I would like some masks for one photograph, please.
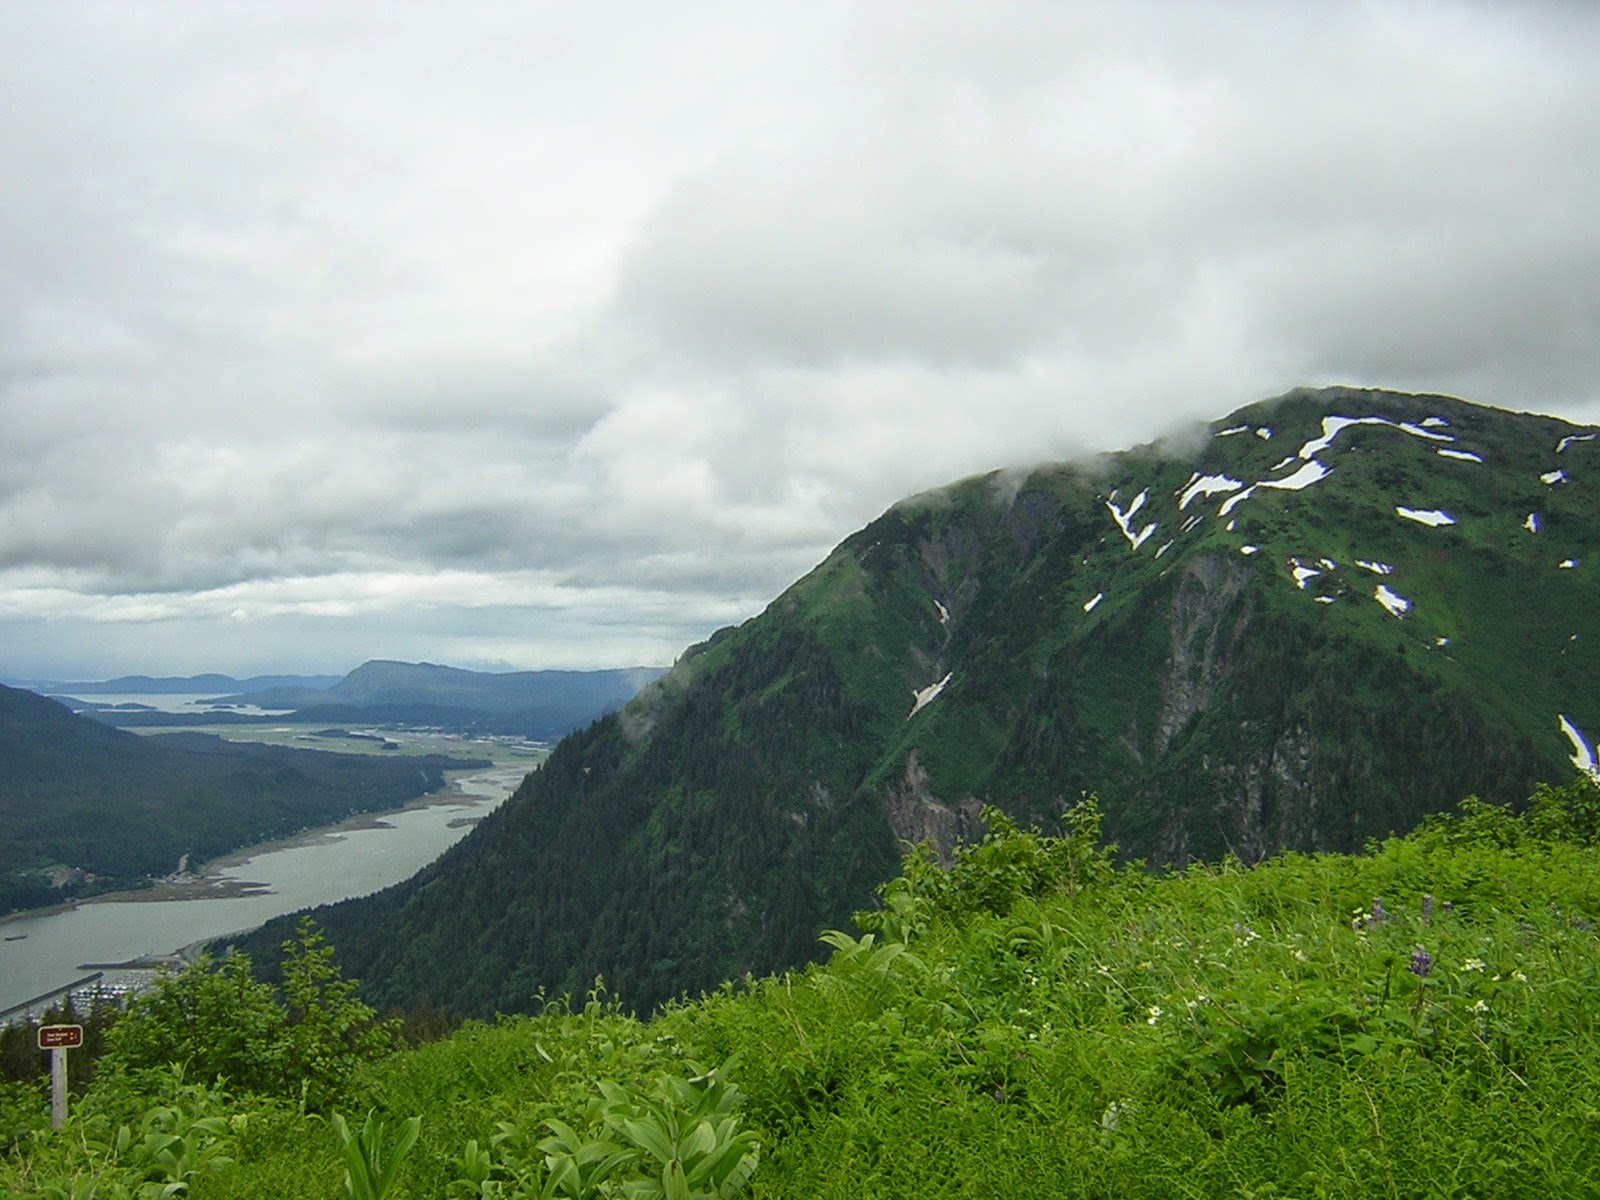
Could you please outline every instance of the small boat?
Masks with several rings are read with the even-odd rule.
[[[24,940],[30,935],[23,933],[25,934],[9,935],[4,935],[4,941],[11,942]]]

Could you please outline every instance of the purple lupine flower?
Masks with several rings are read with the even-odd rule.
[[[1371,912],[1370,923],[1375,925],[1384,923],[1386,919],[1386,915],[1382,903],[1381,898],[1375,897],[1372,904]]]
[[[1434,908],[1434,896],[1430,893],[1426,893],[1422,896],[1421,907],[1421,921],[1424,926],[1430,925],[1433,916]]]
[[[1412,954],[1409,968],[1412,973],[1420,978],[1426,978],[1431,971],[1433,959],[1423,946],[1417,945]]]

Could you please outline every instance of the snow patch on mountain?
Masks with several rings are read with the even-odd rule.
[[[1220,507],[1218,513],[1219,518],[1226,517],[1241,503],[1254,493],[1256,485],[1252,485],[1228,498]],[[1230,531],[1232,527],[1230,522]]]
[[[1437,416],[1430,416],[1421,422],[1422,426],[1428,428],[1440,428],[1449,426],[1448,420]]]
[[[1548,486],[1552,486],[1570,481],[1564,470],[1558,469],[1553,471],[1541,474],[1540,478],[1542,482]]]
[[[1258,488],[1271,488],[1283,490],[1299,491],[1324,478],[1331,472],[1320,463],[1314,460],[1305,462],[1293,473],[1280,479],[1267,479],[1261,480],[1228,497],[1219,508],[1218,517],[1227,517],[1235,508],[1253,495]],[[1209,490],[1221,492],[1225,490],[1219,486]],[[1227,480],[1237,487],[1243,485],[1231,480]],[[1293,457],[1285,462],[1294,462]],[[1212,479],[1226,477],[1206,477]]]
[[[1306,442],[1299,450],[1299,457],[1308,460],[1313,458],[1331,445],[1341,431],[1352,426],[1367,425],[1387,426],[1429,440],[1451,442],[1455,440],[1453,436],[1434,432],[1429,428],[1405,422],[1396,422],[1388,418],[1376,416],[1356,418],[1337,416],[1330,416],[1322,419],[1322,436]]]
[[[1323,571],[1303,565],[1298,559],[1291,559],[1291,573],[1299,590],[1305,590],[1310,580],[1321,575]]]
[[[1438,456],[1453,459],[1478,463],[1484,463],[1482,456],[1474,452],[1457,450],[1448,448],[1439,448],[1435,451]]]
[[[1593,747],[1584,735],[1566,714],[1558,714],[1559,728],[1569,740],[1573,748],[1570,758],[1576,768],[1595,779],[1600,780],[1600,766],[1597,762]]]
[[[1561,569],[1576,569],[1579,565],[1578,560],[1569,558],[1564,560],[1557,565]]]
[[[1379,583],[1374,594],[1374,599],[1395,617],[1400,618],[1412,607],[1411,602],[1395,593],[1385,585]]]
[[[1250,425],[1239,425],[1218,431],[1214,436],[1217,437],[1225,437],[1235,435],[1249,431]]]
[[[1247,556],[1252,556],[1259,552],[1259,547],[1254,545],[1248,545],[1240,546],[1240,554]]]
[[[1281,479],[1261,481],[1255,486],[1297,491],[1302,490],[1326,477],[1331,472],[1319,462],[1314,460],[1305,463],[1291,475]]]
[[[1095,607],[1101,602],[1104,597],[1104,591],[1097,593],[1082,605],[1083,610],[1086,614],[1092,612]]]
[[[1534,512],[1528,514],[1523,523],[1523,527],[1532,533],[1536,534],[1540,532],[1541,524],[1541,517],[1539,513]]]
[[[1255,430],[1256,436],[1263,440],[1270,440],[1273,436],[1273,430],[1269,427],[1260,427]]]
[[[1136,534],[1132,531],[1131,522],[1132,518],[1144,504],[1148,495],[1148,489],[1143,489],[1125,510],[1119,508],[1115,502],[1115,494],[1106,501],[1106,505],[1118,527],[1130,543],[1135,552],[1156,531],[1157,523],[1151,523],[1145,526]]]
[[[1394,568],[1389,564],[1374,560],[1361,560],[1357,559],[1356,565],[1372,573],[1382,576],[1393,574]]]
[[[1179,495],[1179,509],[1184,510],[1196,497],[1235,491],[1245,486],[1242,481],[1232,479],[1224,475],[1194,476]]]
[[[944,678],[915,692],[915,703],[906,720],[908,720],[939,696],[953,676],[953,672],[947,674]]]
[[[1580,435],[1573,435],[1561,438],[1556,447],[1556,453],[1563,453],[1571,444],[1592,441],[1600,437],[1600,433],[1591,433]]]
[[[1443,510],[1423,510],[1397,506],[1395,511],[1400,517],[1432,527],[1452,525],[1456,523],[1455,518]]]

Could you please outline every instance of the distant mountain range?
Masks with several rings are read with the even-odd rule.
[[[598,975],[636,1006],[810,958],[818,928],[841,925],[894,870],[905,843],[925,838],[940,850],[979,832],[982,803],[1043,822],[1089,791],[1101,797],[1106,831],[1129,854],[1160,863],[1363,845],[1472,795],[1503,804],[1592,766],[1600,723],[1600,430],[1438,397],[1328,388],[1254,404],[1185,438],[1084,461],[991,473],[905,500],[850,538],[756,617],[693,648],[623,710],[564,740],[514,797],[439,861],[402,886],[320,912],[345,966],[381,1004],[431,998],[471,1013],[529,1010],[543,993],[581,995]]]
[[[97,719],[123,727],[164,727],[194,723],[198,717],[221,725],[286,721],[320,723],[353,721],[374,724],[426,726],[553,740],[623,706],[641,687],[665,673],[660,668],[572,671],[478,672],[434,665],[371,660],[343,677],[259,677],[241,682],[214,675],[157,681],[138,675],[104,683],[51,686],[48,690],[66,700],[93,695],[194,693],[209,697],[192,715],[81,705]],[[228,710],[246,705],[275,712],[270,718]]]
[[[70,712],[61,704],[28,691],[0,687],[0,914],[139,883],[175,871],[186,854],[195,864],[246,845],[337,821],[358,812],[392,809],[442,786],[444,769],[486,765],[485,760],[414,755],[374,757],[230,742],[199,734],[135,735]]]
[[[483,673],[427,663],[417,664],[381,660],[368,662],[326,688],[274,687],[222,698],[226,701],[247,702],[264,708],[299,710],[327,705],[362,707],[424,705],[501,714],[580,706],[601,709],[626,703],[645,685],[665,672],[658,668],[582,671],[541,670],[504,673]]]
[[[104,681],[25,681],[19,685],[41,694],[78,696],[131,694],[156,695],[190,694],[212,696],[232,693],[254,695],[268,689],[290,687],[318,690],[333,686],[344,677],[336,675],[276,675],[256,676],[241,680],[225,675],[211,673],[184,677],[153,677],[146,675],[132,675]]]

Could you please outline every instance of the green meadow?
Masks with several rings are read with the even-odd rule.
[[[281,993],[234,965],[174,978],[111,1024],[104,1054],[61,1131],[50,1130],[45,1082],[10,1083],[0,1104],[0,1192],[23,1197],[442,1197],[886,1197],[1565,1197],[1600,1194],[1600,788],[1583,781],[1537,792],[1520,814],[1474,803],[1356,855],[1284,855],[1250,868],[1233,861],[1162,874],[1114,859],[1090,802],[1071,810],[1056,833],[1022,830],[991,811],[988,836],[943,867],[918,848],[854,929],[824,932],[825,963],[776,976],[729,981],[716,992],[636,1016],[599,981],[587,996],[552,998],[543,1014],[465,1025],[410,1046],[358,1000],[309,926],[287,956]]]

